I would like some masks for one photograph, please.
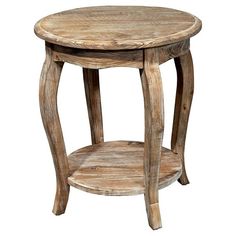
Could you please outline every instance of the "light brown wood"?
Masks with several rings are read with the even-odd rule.
[[[144,183],[143,158],[144,154],[144,145],[142,142],[128,141],[114,141],[112,142],[106,142],[82,148],[69,155],[68,159],[69,163],[70,175],[68,182],[70,185],[88,192],[105,195],[117,195],[115,196],[141,194],[145,192]],[[159,189],[166,187],[178,179],[181,174],[181,162],[178,156],[171,151],[165,148],[162,148],[162,153],[160,165],[159,185]]]
[[[55,61],[61,61],[66,62],[88,68],[95,69],[99,69],[113,67],[124,67],[143,68],[143,50],[131,50],[127,51],[123,50],[117,51],[110,51],[92,50],[69,48],[64,47],[55,45],[53,45],[53,57]]]
[[[113,67],[131,67],[143,69],[143,49],[133,50],[106,51],[96,50],[88,50],[73,48],[69,48],[61,46],[51,44],[52,54],[54,61],[60,61],[82,66],[82,67],[94,69],[99,69]],[[180,42],[168,45],[163,46],[155,49],[159,51],[159,65],[173,58],[178,57],[186,53],[189,49],[190,44],[188,39]]]
[[[95,69],[91,69],[83,68],[84,85],[85,89],[88,113],[89,117],[91,134],[92,144],[96,144],[104,141],[103,129],[102,112],[99,81],[99,71]]]
[[[46,41],[46,58],[41,75],[40,86],[40,106],[43,122],[52,153],[57,179],[57,188],[53,211],[56,215],[64,213],[68,200],[70,185],[88,192],[106,195],[130,195],[144,193],[146,208],[149,224],[154,230],[161,227],[158,191],[178,179],[181,184],[189,183],[185,168],[184,151],[187,127],[193,92],[193,66],[190,50],[190,38],[199,32],[201,28],[201,21],[196,17],[188,13],[168,8],[132,6],[103,6],[75,9],[51,15],[40,20],[35,26],[35,34]],[[144,100],[145,120],[145,142],[122,141],[104,142],[101,102],[99,86],[99,69],[111,67],[131,67],[140,69]],[[57,93],[61,72],[64,62],[82,66],[91,133],[92,145],[79,149],[67,157],[64,141],[57,109]],[[159,65],[174,58],[177,72],[177,85],[175,109],[170,150],[162,147],[162,142],[164,127],[164,112],[162,84]]]
[[[188,184],[189,182],[186,172],[185,166],[184,155],[185,144],[187,128],[190,111],[192,100],[194,89],[194,76],[192,58],[189,50],[187,53],[175,59],[175,63],[177,72],[177,85],[176,96],[175,109],[173,125],[171,144],[172,151],[178,154],[182,161],[183,171],[181,177],[179,178],[179,182],[184,185]]]
[[[102,6],[100,7],[94,7],[80,8],[62,12],[48,16],[40,20],[35,26],[35,32],[37,36],[51,43],[68,47],[86,49],[116,50],[145,48],[154,47],[170,44],[187,39],[198,33],[201,28],[201,21],[196,17],[188,13],[172,9],[155,7],[129,6]]]
[[[149,224],[152,229],[157,229],[161,227],[161,221],[159,209],[158,190],[158,183],[160,167],[162,146],[162,142],[164,127],[164,110],[163,97],[162,84],[160,72],[159,67],[159,58],[158,51],[154,49],[144,49],[144,68],[141,72],[141,78],[144,98],[145,112],[145,134],[144,157],[144,163],[145,185],[145,196],[146,208],[148,216]]]
[[[63,62],[54,62],[52,58],[52,52],[50,48],[46,46],[46,57],[44,65],[41,73],[39,97],[41,114],[44,126],[50,146],[55,168],[57,181],[57,186],[56,193],[53,210],[53,214],[59,215],[65,212],[69,194],[69,186],[67,180],[69,174],[69,170],[66,151],[62,132],[57,108],[57,93],[60,77],[61,71],[63,66]]]
[[[164,63],[169,60],[180,56],[186,54],[184,53],[188,52],[190,45],[190,39],[186,40],[172,44],[156,48],[157,52],[158,50],[159,60],[159,65]]]

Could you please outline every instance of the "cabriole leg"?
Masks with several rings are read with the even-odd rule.
[[[174,59],[177,72],[177,87],[176,94],[175,109],[174,116],[172,133],[171,146],[172,151],[178,154],[182,161],[182,174],[178,181],[183,185],[190,183],[187,176],[185,167],[184,154],[186,135],[189,116],[194,88],[194,80],[193,67],[192,58],[189,50],[187,53],[179,57]]]
[[[88,113],[89,117],[91,134],[92,144],[96,144],[104,141],[102,116],[101,99],[100,94],[99,77],[99,73],[98,69],[91,69],[83,68],[83,74],[85,91],[87,104]]]
[[[158,54],[157,49],[144,49],[144,68],[140,71],[144,98],[145,112],[145,134],[144,157],[144,165],[145,187],[145,197],[146,209],[148,217],[150,227],[153,229],[157,229],[161,227],[161,220],[159,207],[158,190],[159,174],[161,155],[162,144],[164,125],[164,118],[163,95],[162,84],[160,72],[159,67]]]
[[[68,201],[69,191],[69,186],[67,182],[69,171],[67,156],[64,141],[59,118],[57,106],[57,94],[60,77],[63,64],[62,62],[54,62],[52,58],[52,52],[50,46],[46,44],[46,57],[41,74],[39,98],[40,102],[40,107],[42,119],[49,143],[54,163],[57,181],[56,195],[54,203],[53,212],[54,214],[59,215],[65,212],[66,206]]]

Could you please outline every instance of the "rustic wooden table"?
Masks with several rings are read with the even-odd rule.
[[[153,7],[129,6],[105,6],[82,8],[66,11],[48,16],[36,23],[35,28],[36,35],[46,41],[46,59],[42,70],[40,84],[40,107],[43,122],[50,146],[55,166],[57,181],[57,188],[53,210],[56,215],[64,213],[68,199],[70,185],[88,192],[106,195],[125,195],[144,194],[149,224],[153,229],[161,228],[161,221],[159,209],[158,190],[169,185],[178,179],[181,184],[188,184],[184,161],[184,150],[187,126],[193,92],[193,67],[190,49],[190,38],[199,32],[201,28],[201,21],[193,15],[173,9]],[[145,142],[122,141],[104,142],[101,103],[99,85],[99,69],[109,67],[133,67],[139,69],[143,91],[145,111]],[[83,67],[83,76],[91,131],[92,145],[78,150],[67,156],[57,108],[57,92],[61,73],[64,62],[75,64]],[[171,150],[162,147],[162,141],[164,126],[164,112],[162,84],[159,65],[174,58],[177,72],[177,87],[171,146]]]

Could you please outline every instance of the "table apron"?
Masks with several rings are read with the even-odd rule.
[[[143,69],[144,53],[144,49],[122,50],[99,50],[85,49],[81,49],[66,47],[46,42],[46,46],[52,48],[52,57],[54,61],[59,61],[66,62],[72,64],[78,65],[85,68],[98,69],[114,67],[127,67]],[[190,40],[186,38],[186,40],[171,44],[159,47],[156,47],[157,53],[159,56],[159,65],[173,58],[178,57],[184,54],[189,50],[190,44]]]

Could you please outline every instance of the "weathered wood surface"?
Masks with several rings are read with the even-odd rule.
[[[129,50],[119,50],[115,51],[103,50],[104,51],[98,50],[89,50],[85,49],[69,48],[61,46],[51,44],[52,54],[54,61],[58,61],[67,62],[72,64],[79,65],[85,68],[98,69],[113,67],[130,67],[143,69],[143,49]],[[189,49],[190,44],[189,39],[183,41],[168,45],[157,48],[154,49],[158,51],[159,59],[159,65],[173,58],[178,57],[186,53]]]
[[[189,181],[186,173],[184,157],[184,153],[186,136],[189,116],[192,100],[194,89],[194,77],[193,64],[191,54],[189,50],[187,53],[175,59],[175,63],[177,72],[177,83],[176,98],[173,125],[172,133],[171,146],[172,151],[178,154],[182,161],[183,170],[180,179],[179,177],[179,182],[184,185],[189,183]]]
[[[188,39],[186,40],[172,44],[163,46],[161,47],[156,48],[158,54],[159,60],[159,65],[164,63],[165,62],[169,60],[180,56],[185,54],[189,49],[190,45],[190,40]]]
[[[196,17],[188,13],[172,9],[156,7],[128,6],[103,6],[99,7],[94,7],[80,8],[62,12],[45,17],[35,24],[35,33],[41,38],[48,42],[68,47],[86,49],[118,50],[125,49],[133,49],[155,47],[169,44],[184,40],[191,37],[199,32],[201,28],[201,21]]]
[[[53,57],[55,61],[61,61],[66,62],[88,68],[95,69],[99,69],[113,67],[124,67],[143,68],[143,50],[132,50],[108,51],[80,49],[72,48],[68,48],[56,45],[52,45],[53,51]]]
[[[101,99],[100,93],[99,78],[99,71],[95,69],[91,69],[83,68],[83,72],[84,84],[85,91],[87,104],[88,114],[89,117],[91,134],[92,144],[96,144],[104,141],[103,128],[102,114]]]
[[[105,195],[131,195],[140,194],[145,192],[144,183],[143,158],[144,156],[144,145],[142,142],[124,141],[115,141],[111,142],[106,142],[82,148],[69,155],[68,159],[69,163],[70,175],[68,182],[70,185],[88,192]],[[178,156],[166,148],[162,148],[162,153],[160,165],[159,188],[164,188],[179,178],[181,171],[181,162]]]
[[[53,211],[56,215],[64,213],[68,199],[70,185],[89,192],[107,195],[128,195],[144,193],[147,213],[150,226],[154,229],[161,227],[158,193],[159,189],[167,186],[178,179],[180,183],[185,184],[189,182],[186,174],[184,158],[184,150],[187,127],[193,92],[193,68],[189,45],[189,39],[201,30],[201,21],[196,17],[188,13],[166,8],[133,6],[104,6],[75,9],[51,15],[40,20],[35,26],[35,34],[46,41],[46,58],[41,75],[40,86],[40,106],[43,122],[50,146],[55,166],[57,181],[57,188]],[[104,142],[98,68],[118,67],[119,66],[139,68],[141,76],[144,97],[145,113],[145,143],[124,141]],[[61,72],[64,62],[75,64],[83,67],[84,83],[90,123],[92,141],[93,145],[77,150],[67,158],[64,141],[57,109],[57,92]],[[163,93],[159,65],[174,57],[177,71],[177,87],[171,146],[171,151],[162,147],[162,139],[164,127],[164,118]]]
[[[149,224],[153,229],[157,229],[161,227],[161,219],[159,209],[158,191],[160,166],[161,164],[161,157],[162,143],[164,127],[164,108],[163,93],[161,77],[159,67],[159,57],[157,49],[144,49],[144,68],[141,72],[141,77],[143,92],[144,99],[145,123],[145,134],[144,157],[145,190],[145,198],[146,208],[148,216]]]
[[[59,118],[58,114],[57,103],[57,94],[61,71],[63,66],[63,62],[54,62],[52,56],[52,52],[50,48],[46,46],[46,57],[44,65],[42,69],[40,83],[40,89],[39,93],[40,107],[42,119],[47,136],[50,146],[55,168],[57,181],[57,186],[56,193],[53,210],[53,213],[57,215],[64,213],[67,204],[69,193],[69,186],[67,180],[69,174],[69,170],[66,151],[62,132]]]

